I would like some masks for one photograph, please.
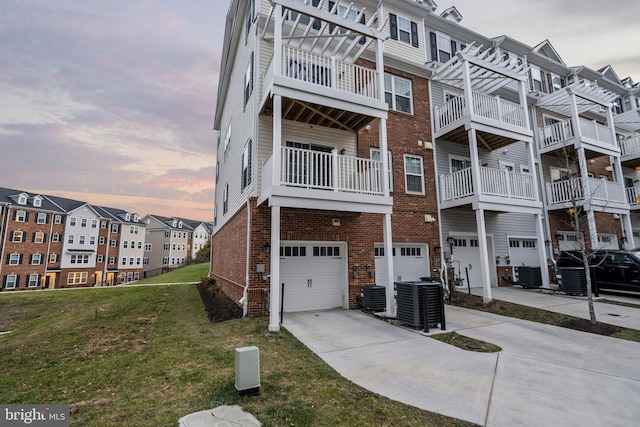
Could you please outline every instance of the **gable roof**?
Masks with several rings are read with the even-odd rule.
[[[66,211],[43,195],[35,193],[31,193],[21,190],[0,187],[0,204],[7,205],[14,205],[21,208],[55,212],[65,213]],[[27,204],[23,205],[17,204],[17,199],[21,194],[27,197]],[[39,197],[41,200],[41,206],[33,206],[33,200]]]
[[[565,62],[562,59],[556,50],[548,39],[546,39],[540,43],[533,48],[533,52],[537,53],[542,56],[546,57],[553,61],[566,66]]]
[[[440,16],[450,21],[454,22],[459,23],[462,19],[463,18],[459,11],[454,7],[456,6],[453,6],[443,11]]]

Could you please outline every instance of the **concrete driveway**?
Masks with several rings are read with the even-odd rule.
[[[456,307],[446,306],[447,329],[464,335],[497,344],[504,349],[498,353],[479,353],[466,351],[430,338],[421,332],[397,326],[358,311],[334,310],[285,314],[283,326],[343,376],[369,390],[416,407],[487,426],[636,426],[640,417],[640,344]],[[432,328],[432,334],[442,332]]]

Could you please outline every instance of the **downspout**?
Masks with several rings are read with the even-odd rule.
[[[245,282],[245,286],[243,291],[243,295],[239,302],[243,307],[243,317],[246,317],[248,313],[248,296],[250,260],[251,238],[251,202],[249,198],[247,200],[247,242],[246,265]]]

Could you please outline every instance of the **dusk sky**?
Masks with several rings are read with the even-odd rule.
[[[225,19],[230,0],[111,0],[107,1],[59,0],[0,0],[0,186],[71,198],[124,209],[144,215],[149,213],[212,221],[215,167],[215,134],[212,130]],[[585,65],[597,69],[610,63],[621,78],[631,75],[635,81],[640,80],[640,0],[613,0],[607,3],[591,0],[526,0],[492,1],[462,0],[445,3],[439,0],[437,14],[454,4],[463,16],[462,25],[490,37],[506,34],[532,46],[548,38],[568,66]]]

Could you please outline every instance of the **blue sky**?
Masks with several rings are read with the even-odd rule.
[[[215,135],[212,129],[225,18],[230,0],[120,0],[98,1],[66,0],[2,0],[0,15],[0,186],[68,197],[139,212],[204,220],[213,220]],[[611,63],[621,78],[630,75],[640,81],[640,26],[636,23],[640,12],[639,0],[613,0],[609,3],[571,0],[526,0],[492,1],[462,0],[448,3],[438,2],[437,14],[454,4],[463,17],[461,24],[489,37],[507,34],[532,46],[548,38],[568,65],[586,65],[595,69]]]

